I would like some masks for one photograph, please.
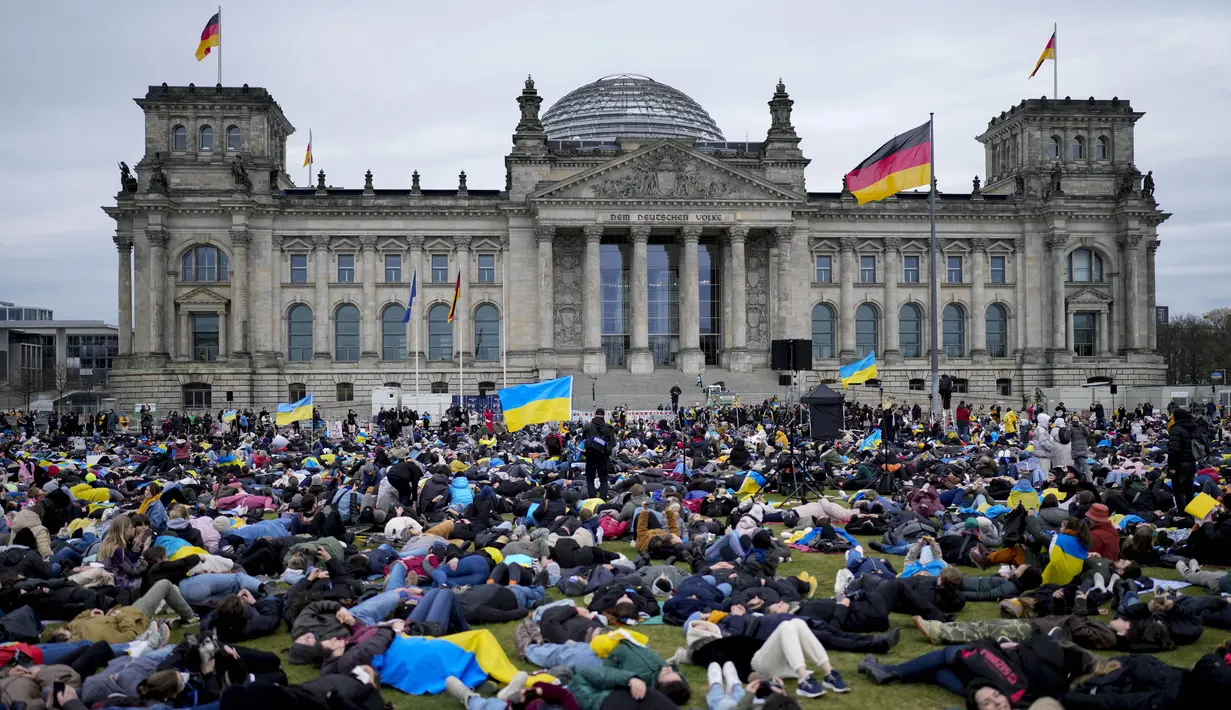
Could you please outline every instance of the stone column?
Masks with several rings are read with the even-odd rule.
[[[654,371],[653,358],[648,346],[648,242],[651,229],[647,226],[633,226],[630,231],[632,242],[632,259],[630,269],[630,289],[629,300],[631,307],[631,351],[628,358],[629,370],[634,374],[648,374]]]
[[[1026,249],[1026,240],[1023,235],[1014,239],[1014,264],[1015,268],[1014,281],[1015,312],[1014,314],[1015,334],[1014,350],[1024,353],[1028,341],[1026,329],[1026,290],[1027,286],[1026,269],[1027,254]]]
[[[585,243],[583,303],[584,307],[583,338],[584,347],[583,358],[583,371],[589,375],[603,374],[606,370],[605,356],[601,347],[601,266],[600,253],[603,225],[587,225],[582,228]]]
[[[731,263],[731,251],[729,242],[720,246],[720,272],[719,279],[721,323],[720,327],[722,356],[721,362],[730,370],[730,354],[733,349],[731,328],[731,288],[729,281],[732,268]]]
[[[794,311],[792,299],[792,287],[793,283],[792,266],[792,245],[796,227],[788,226],[786,227],[775,227],[773,231],[778,250],[778,287],[780,334],[779,338],[792,338],[797,329],[797,325],[794,321]]]
[[[900,352],[900,333],[899,324],[900,306],[898,292],[898,283],[901,276],[901,266],[900,255],[901,239],[896,237],[888,237],[883,240],[884,252],[883,277],[884,281],[883,332],[881,340],[883,352],[877,354],[886,364],[896,364],[904,361]]]
[[[977,362],[986,362],[988,358],[986,346],[986,305],[985,286],[987,279],[986,267],[989,239],[979,237],[971,240],[972,280],[970,313],[972,338],[970,356]]]
[[[417,285],[417,273],[422,269],[422,257],[425,237],[417,235],[413,235],[408,238],[409,250],[409,267],[412,272],[412,279],[416,279],[416,295],[414,303],[409,304],[411,312],[408,324],[409,328],[407,335],[407,359],[412,365],[420,359],[424,342],[422,318],[423,287]]]
[[[361,358],[378,359],[377,341],[380,324],[376,294],[377,276],[376,263],[379,257],[377,249],[377,237],[370,235],[360,237],[361,252],[363,300],[361,318]]]
[[[550,225],[537,225],[534,229],[538,255],[538,329],[539,341],[536,356],[536,363],[542,377],[546,372],[554,378],[556,365],[554,346],[554,267],[553,244],[556,228]]]
[[[333,355],[330,344],[332,317],[330,311],[329,288],[330,277],[329,268],[329,253],[330,237],[326,235],[317,235],[313,239],[315,249],[314,260],[315,271],[314,280],[314,291],[315,301],[314,308],[313,341],[314,359],[331,360]]]
[[[473,360],[474,347],[474,335],[470,326],[471,320],[469,311],[470,307],[468,298],[470,274],[470,250],[471,236],[455,236],[454,240],[456,251],[456,256],[460,277],[460,286],[454,319],[454,346],[458,357],[463,357],[469,355],[469,359]]]
[[[281,287],[284,281],[289,281],[289,274],[282,250],[283,236],[276,234],[271,234],[270,254],[269,303],[270,310],[269,317],[270,328],[268,336],[271,357],[275,360],[286,357],[287,350],[285,340],[287,326],[283,319],[283,303]]]
[[[1143,331],[1146,326],[1142,311],[1142,292],[1144,287],[1139,248],[1143,238],[1139,231],[1129,231],[1119,236],[1117,241],[1122,253],[1125,277],[1125,318],[1127,329],[1125,340],[1127,351],[1138,351],[1144,349]]]
[[[1053,355],[1065,358],[1072,354],[1068,345],[1067,328],[1067,316],[1064,269],[1065,250],[1068,240],[1068,233],[1053,229],[1045,238],[1045,245],[1049,251],[1051,266],[1051,292],[1052,336],[1051,340]]]
[[[1108,339],[1109,322],[1108,311],[1105,307],[1099,312],[1098,321],[1097,346],[1098,350],[1096,354],[1100,356],[1109,356]]]
[[[170,355],[173,349],[169,344],[168,338],[170,334],[165,326],[165,314],[167,310],[174,311],[174,302],[165,298],[167,275],[167,257],[166,252],[169,240],[169,232],[161,229],[147,229],[145,233],[149,247],[151,271],[151,282],[148,289],[152,295],[150,302],[150,343],[152,353]]]
[[[132,342],[133,325],[132,308],[132,261],[133,239],[131,234],[118,232],[113,238],[118,254],[118,332],[119,355],[131,355],[133,351]]]
[[[731,294],[730,307],[731,317],[729,323],[732,350],[728,366],[732,371],[745,372],[751,370],[751,361],[747,348],[746,262],[745,253],[746,240],[750,230],[747,225],[734,225],[727,228],[730,246],[730,275],[725,277]]]
[[[678,363],[681,370],[690,375],[703,372],[705,364],[704,356],[699,347],[699,268],[698,243],[702,230],[701,226],[686,226],[681,229],[683,247],[680,271],[680,334],[681,350]]]
[[[175,351],[171,353],[173,360],[176,352],[181,353],[187,360],[196,360],[196,356],[193,348],[192,337],[191,318],[190,314],[185,311],[181,311],[178,318],[178,325],[179,337],[175,339],[174,347]],[[220,317],[219,324],[219,349],[221,352],[222,334],[222,321]]]
[[[1156,275],[1156,250],[1162,244],[1160,240],[1151,238],[1146,241],[1147,253],[1147,260],[1145,264],[1147,285],[1148,302],[1145,308],[1146,342],[1145,347],[1152,352],[1157,351],[1156,288],[1157,284]]]
[[[840,271],[841,285],[840,289],[839,338],[840,347],[839,357],[843,362],[854,359],[856,352],[856,341],[854,312],[857,306],[855,302],[854,285],[857,268],[855,257],[857,238],[848,236],[839,238],[840,250]]]
[[[1074,329],[1070,326],[1066,331],[1066,337],[1065,346],[1067,351],[1070,355],[1074,354],[1075,340]],[[1072,308],[1066,307],[1065,312],[1065,320],[1067,326],[1072,320],[1074,313]]]
[[[245,331],[250,320],[249,311],[248,260],[251,237],[248,229],[234,229],[229,233],[233,250],[231,277],[232,288],[231,309],[229,324],[231,331],[229,341],[232,355],[247,357],[249,349]],[[223,350],[222,355],[229,354]]]

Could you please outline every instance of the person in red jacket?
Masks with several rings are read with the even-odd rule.
[[[1120,538],[1118,530],[1109,520],[1109,510],[1107,506],[1101,503],[1094,503],[1085,515],[1089,522],[1092,541],[1089,551],[1112,561],[1118,560],[1120,553]]]

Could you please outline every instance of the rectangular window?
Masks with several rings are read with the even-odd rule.
[[[1006,283],[1006,257],[1002,256],[992,256],[990,259],[990,282],[994,284],[1002,284]]]
[[[296,402],[306,397],[306,385],[301,383],[292,383],[288,385],[289,402]]]
[[[1008,378],[1001,378],[997,380],[997,386],[998,394],[1003,397],[1012,396],[1012,380]]]
[[[211,362],[216,360],[219,352],[220,341],[219,316],[215,314],[192,314],[191,319],[192,351],[193,360]]]
[[[953,284],[960,284],[963,280],[963,261],[961,256],[949,256],[947,259],[947,282]]]
[[[495,254],[480,254],[478,257],[478,283],[495,283]]]
[[[337,258],[337,281],[340,283],[354,283],[355,279],[355,254],[339,254]]]
[[[290,283],[308,283],[308,258],[306,254],[290,254]]]
[[[449,260],[447,255],[431,255],[431,274],[433,283],[447,283],[449,280]]]
[[[1097,314],[1088,312],[1073,313],[1072,319],[1074,351],[1077,356],[1092,357],[1096,354],[1096,330]]]
[[[876,256],[860,256],[860,268],[859,279],[860,283],[876,283]]]
[[[23,310],[19,308],[8,308],[8,320],[13,321],[18,321],[22,320],[22,316]]]
[[[816,275],[815,279],[817,283],[832,283],[832,257],[828,255],[817,255],[815,265]]]
[[[919,283],[920,279],[920,256],[903,256],[903,275],[902,279],[904,283]]]
[[[354,387],[353,383],[336,383],[336,401],[341,402],[349,402],[354,401]]]
[[[385,283],[397,283],[402,281],[401,272],[402,264],[401,255],[389,254],[384,256],[385,274]]]
[[[908,389],[911,391],[925,391],[925,380],[918,378],[914,379],[910,379],[908,383]]]

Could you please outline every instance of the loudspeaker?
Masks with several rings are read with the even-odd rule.
[[[792,341],[788,340],[773,340],[771,343],[771,369],[776,370],[783,371],[792,370],[792,365],[791,361],[792,353]]]
[[[791,341],[792,345],[792,371],[810,371],[812,368],[812,341],[809,339],[795,339]]]
[[[792,375],[784,374],[779,376],[778,383],[780,386],[789,387],[792,383]]]
[[[1114,395],[1118,393],[1118,388],[1116,384],[1112,383],[1110,386],[1110,394]]]

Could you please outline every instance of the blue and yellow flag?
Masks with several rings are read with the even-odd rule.
[[[238,410],[234,409],[228,409],[223,412],[221,416],[221,420],[228,423],[233,421],[237,418],[238,414]]]
[[[862,451],[873,449],[879,446],[882,440],[882,431],[880,428],[876,428],[861,442],[859,450]]]
[[[841,367],[839,371],[839,377],[845,389],[850,383],[859,383],[878,378],[878,372],[874,353],[870,353],[860,360]]]
[[[277,405],[276,420],[276,426],[282,426],[287,425],[297,421],[309,420],[312,418],[313,406],[313,394],[308,394],[305,398],[293,403],[281,403]]]
[[[516,431],[527,425],[555,421],[568,421],[571,415],[572,376],[567,376],[534,384],[518,385],[498,392],[506,425],[509,431]]]
[[[1050,551],[1050,561],[1043,572],[1042,579],[1044,584],[1067,585],[1082,572],[1084,565],[1089,553],[1085,546],[1074,536],[1062,533],[1058,533],[1054,539]]]

